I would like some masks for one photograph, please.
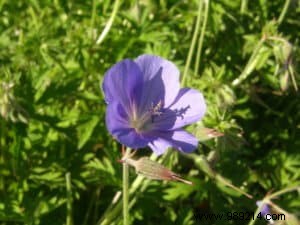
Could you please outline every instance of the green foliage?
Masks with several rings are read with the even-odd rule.
[[[234,220],[228,221],[199,221],[198,213],[218,213],[256,211],[255,201],[262,199],[269,192],[279,191],[288,187],[300,185],[300,107],[298,86],[300,26],[299,19],[300,3],[292,0],[220,1],[179,1],[165,0],[121,1],[116,16],[112,18],[115,1],[108,0],[78,1],[33,1],[0,0],[0,221],[0,225],[21,224],[43,225],[78,224],[122,224],[121,199],[118,193],[121,189],[121,167],[117,160],[121,158],[120,146],[108,133],[105,126],[105,105],[100,87],[104,72],[112,65],[123,58],[134,58],[143,53],[157,54],[175,62],[182,72],[186,71],[185,85],[202,91],[206,99],[208,110],[204,120],[187,128],[203,141],[195,153],[187,156],[179,154],[172,150],[159,159],[161,163],[193,182],[193,187],[182,184],[146,180],[130,172],[131,187],[130,191],[132,224],[248,224],[249,221]],[[271,200],[278,208],[272,210],[285,213],[290,220],[284,224],[298,224],[300,208],[299,192],[294,190]],[[110,18],[113,22],[100,44],[95,44]],[[203,127],[215,129],[215,137],[206,137]],[[195,29],[197,14],[199,19],[199,32],[195,34],[195,46],[191,45]],[[149,155],[150,149],[139,150],[139,155]],[[253,199],[246,198],[245,192],[252,195]],[[203,5],[198,15],[199,2]],[[188,63],[187,56],[190,51],[191,57]]]

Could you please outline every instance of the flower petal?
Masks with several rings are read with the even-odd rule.
[[[143,77],[140,69],[138,65],[134,61],[126,59],[111,67],[106,73],[104,77],[103,86],[103,90],[105,94],[105,99],[108,104],[116,99],[125,108],[128,113],[131,108],[133,104],[138,104],[141,95],[143,82]]]
[[[165,152],[165,150],[169,147],[173,147],[184,153],[189,153],[195,150],[198,144],[198,140],[192,135],[184,130],[179,129],[177,130],[170,131],[164,132],[156,132],[152,134],[154,136],[159,137],[152,141],[148,144],[154,152],[158,155],[159,155]]]
[[[148,145],[153,151],[156,155],[160,155],[164,153],[170,146],[171,148],[171,144],[167,141],[165,139],[159,138],[154,139],[156,140],[151,141]]]
[[[141,135],[137,133],[136,133],[135,129],[131,128],[129,124],[129,121],[128,116],[125,110],[122,106],[122,105],[115,101],[108,104],[106,112],[106,124],[107,128],[110,133],[115,138],[122,144],[126,145],[127,147],[134,148],[141,148],[146,147],[149,141],[149,140],[145,138]]]
[[[151,104],[157,104],[157,101],[162,101],[165,107],[169,106],[173,102],[177,95],[180,89],[179,75],[179,71],[175,65],[171,62],[160,57],[152,55],[143,55],[138,57],[135,61],[141,69],[143,75],[144,83],[143,91],[142,95],[143,95],[142,99],[144,100],[149,99],[147,105],[145,104],[142,106],[145,108]],[[157,99],[157,95],[159,98],[161,99]],[[150,102],[154,100],[156,102]]]
[[[198,140],[191,134],[183,130],[179,129],[174,131],[173,130],[173,135],[169,141],[171,144],[172,142],[172,146],[182,152],[186,153],[190,153],[194,151],[197,147],[198,143]]]
[[[270,208],[268,204],[267,203],[263,203],[263,201],[256,201],[256,205],[262,209],[260,211],[264,217],[266,214],[270,214]]]
[[[122,131],[124,132],[118,133],[118,137],[117,137],[119,142],[124,145],[133,149],[143,148],[147,146],[148,142],[148,140],[144,139],[140,134],[136,133],[134,129],[130,129],[126,130]]]
[[[162,115],[156,117],[154,121],[154,129],[161,130],[167,129],[167,130],[180,128],[189,124],[193,123],[197,121],[203,117],[206,111],[206,106],[204,98],[202,94],[198,91],[194,89],[184,88],[179,91],[179,93],[174,102],[171,106],[162,113]]]

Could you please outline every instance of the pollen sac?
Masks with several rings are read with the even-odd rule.
[[[157,116],[158,116],[162,115],[163,111],[162,109],[163,105],[163,103],[161,100],[155,105],[154,106],[153,102],[150,110],[151,116],[151,120],[152,124],[154,122],[154,118]]]

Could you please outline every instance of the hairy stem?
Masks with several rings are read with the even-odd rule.
[[[207,21],[209,10],[209,0],[204,0],[205,9],[204,10],[204,20],[202,26],[198,43],[197,53],[196,57],[195,70],[195,74],[196,76],[199,71],[200,63],[201,59],[201,55],[203,46],[204,35],[206,30],[207,25]]]
[[[286,0],[280,15],[277,21],[279,25],[280,24],[281,24],[286,14],[289,7],[291,1],[290,0]]]
[[[113,12],[112,12],[111,16],[106,24],[106,25],[102,32],[98,38],[96,42],[96,44],[100,44],[102,42],[109,31],[112,25],[118,11],[120,4],[121,0],[116,0],[114,4]]]
[[[128,204],[129,200],[129,167],[127,163],[123,163],[123,224],[125,225],[129,225],[129,208]],[[130,148],[127,148],[125,153],[125,157],[130,154]]]
[[[203,8],[202,0],[199,0],[198,12],[197,17],[195,28],[192,40],[189,50],[185,66],[181,82],[181,83],[184,87],[185,83],[186,77],[189,69],[192,57],[194,51],[197,38],[199,32],[201,16],[202,6]]]

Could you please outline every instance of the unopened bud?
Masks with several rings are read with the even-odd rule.
[[[197,138],[201,141],[205,141],[213,138],[219,137],[225,135],[222,133],[217,131],[217,130],[209,128],[203,127],[199,128],[197,128],[196,134],[195,134]]]
[[[192,182],[184,179],[179,175],[173,172],[157,162],[151,160],[147,157],[143,157],[137,160],[136,160],[129,158],[124,158],[120,161],[129,165],[133,166],[138,174],[140,174],[150,179],[158,180],[179,181],[190,185],[194,184]]]
[[[284,74],[281,74],[280,79],[280,86],[282,91],[287,91],[289,84],[289,73],[287,69]]]

